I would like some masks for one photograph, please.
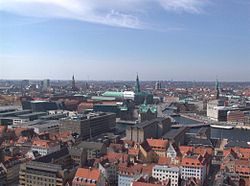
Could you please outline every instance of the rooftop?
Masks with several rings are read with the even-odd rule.
[[[88,168],[90,169],[82,168],[78,168],[76,173],[75,175],[75,179],[76,177],[80,178],[84,178],[94,180],[98,180],[100,176],[101,173],[100,172],[98,169]]]

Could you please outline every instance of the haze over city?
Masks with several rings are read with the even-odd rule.
[[[70,79],[73,73],[78,80],[133,80],[138,72],[142,80],[163,80],[214,81],[216,77],[223,81],[250,81],[249,71],[250,67],[250,2],[246,0],[206,0],[202,1],[198,0],[138,0],[120,1],[112,0],[108,2],[88,0],[83,1],[79,0],[42,1],[38,0],[0,0],[0,79],[42,79],[46,78],[55,79]]]

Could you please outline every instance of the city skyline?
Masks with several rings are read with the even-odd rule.
[[[245,0],[216,1],[212,0],[201,1],[197,0],[182,0],[178,1],[168,0],[156,0],[112,1],[105,3],[98,1],[86,1],[82,2],[77,0],[71,1],[67,0],[55,1],[24,0],[16,1],[11,0],[6,2],[0,0],[0,79],[69,79],[74,74],[78,80],[134,80],[138,71],[141,80],[162,80],[213,81],[217,78],[222,81],[250,81],[249,71],[250,67],[250,3]]]

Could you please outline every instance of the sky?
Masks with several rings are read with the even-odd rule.
[[[66,80],[75,75],[76,80],[134,80],[138,72],[140,80],[213,81],[217,78],[222,81],[250,81],[250,0],[105,0],[0,0],[0,79],[55,79]]]

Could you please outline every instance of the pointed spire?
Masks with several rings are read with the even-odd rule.
[[[72,90],[76,90],[75,78],[73,74],[72,79]]]
[[[136,94],[137,93],[141,92],[139,78],[138,74],[137,72],[136,82],[135,89]]]
[[[216,99],[219,99],[220,95],[220,87],[218,79],[216,79],[216,85],[215,83],[216,93]]]

